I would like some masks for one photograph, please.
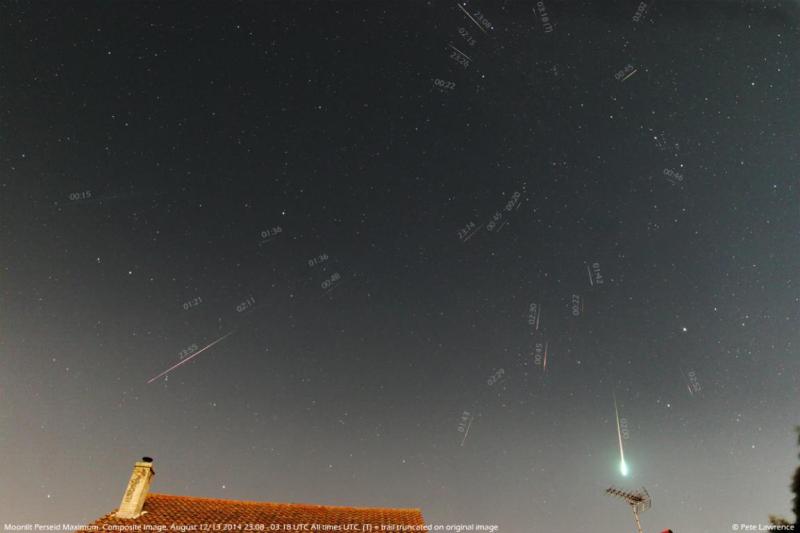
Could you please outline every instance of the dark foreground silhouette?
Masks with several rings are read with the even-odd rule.
[[[800,466],[798,466],[793,477],[791,487],[794,494],[793,503],[793,511],[795,515],[795,519],[794,524],[790,521],[784,518],[773,515],[769,515],[769,522],[773,525],[794,525],[794,531],[800,531]],[[798,446],[800,446],[800,426],[796,426],[795,430],[798,434]]]

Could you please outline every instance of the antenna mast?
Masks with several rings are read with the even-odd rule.
[[[607,494],[619,497],[626,501],[631,507],[635,520],[638,532],[639,533],[643,533],[640,522],[639,513],[644,511],[650,508],[652,503],[650,495],[644,487],[639,491],[625,491],[611,487],[605,490]]]

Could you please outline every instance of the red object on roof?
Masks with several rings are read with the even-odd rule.
[[[158,532],[160,528],[130,528],[134,525],[165,526],[162,533],[173,533],[181,529],[170,529],[170,526],[198,526],[184,531],[227,531],[231,533],[245,532],[245,525],[263,524],[267,527],[259,531],[270,532],[270,525],[302,526],[298,528],[287,527],[282,531],[333,531],[327,528],[312,529],[311,524],[344,526],[358,523],[359,530],[351,527],[350,531],[369,531],[362,526],[369,523],[374,531],[381,531],[380,526],[425,526],[420,509],[367,508],[261,502],[202,498],[151,493],[147,496],[142,510],[144,514],[134,519],[124,519],[115,517],[113,512],[91,523],[88,528],[79,531],[98,533],[105,531],[118,531],[122,533],[135,533],[139,531]],[[240,524],[242,529],[214,529],[215,524]],[[394,531],[426,531],[422,528],[397,527]],[[128,526],[120,529],[106,527],[111,525]],[[338,531],[349,531],[342,527]],[[281,531],[274,527],[271,531]],[[249,530],[255,533],[260,530]]]

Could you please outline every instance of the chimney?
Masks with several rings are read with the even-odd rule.
[[[130,479],[118,510],[115,514],[115,518],[124,518],[126,519],[137,518],[143,514],[142,509],[147,496],[152,478],[155,474],[152,467],[153,459],[149,457],[143,457],[141,461],[136,462],[131,475]]]

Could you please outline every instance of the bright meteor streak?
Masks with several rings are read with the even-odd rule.
[[[628,473],[628,468],[624,458],[623,442],[622,441],[620,421],[617,404],[615,393],[612,392],[614,398],[614,402],[616,421],[617,426],[619,447],[621,460],[620,461],[620,470],[622,475],[627,477]]]
[[[232,334],[236,330],[234,330],[214,341],[190,356],[174,365],[156,376],[147,381],[147,384],[151,383],[192,359],[204,351],[216,344],[220,342]]]

